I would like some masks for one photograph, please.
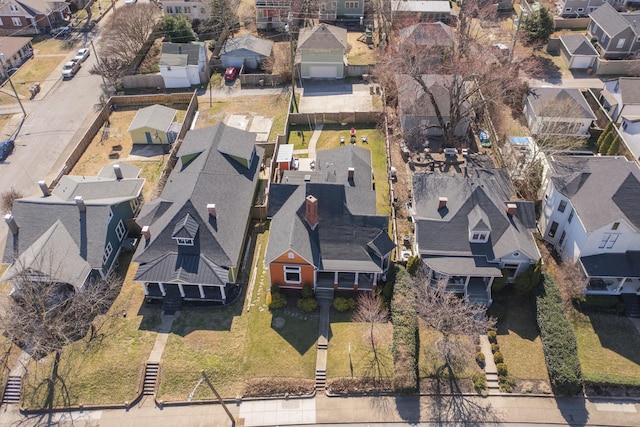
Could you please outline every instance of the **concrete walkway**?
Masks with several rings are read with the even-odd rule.
[[[309,157],[297,159],[299,162],[298,169],[304,171],[310,171],[314,169],[310,167],[312,162],[316,161],[316,146],[323,129],[323,124],[317,124],[311,137],[308,144],[307,148],[303,149],[294,150],[294,156],[298,155],[306,155]]]
[[[154,346],[152,350],[148,359],[148,363],[160,363],[166,344],[173,323],[176,318],[181,314],[178,310],[175,314],[171,315],[162,314],[162,322],[158,332]]]
[[[485,368],[484,368],[487,384],[488,391],[490,395],[501,395],[500,390],[498,382],[498,377],[496,365],[493,358],[493,354],[491,350],[491,345],[488,339],[487,335],[480,335],[480,343],[481,351],[485,356]]]
[[[316,296],[320,310],[318,342],[317,346],[316,363],[316,374],[315,378],[316,384],[316,390],[323,391],[326,385],[326,370],[330,321],[330,310],[333,299],[333,293],[325,295],[317,293]]]

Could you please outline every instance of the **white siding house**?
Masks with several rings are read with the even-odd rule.
[[[191,86],[207,83],[209,78],[209,71],[207,54],[207,50],[204,43],[200,42],[193,42],[191,43],[163,43],[162,48],[162,54],[159,62],[160,72],[165,83],[165,88],[187,88]]]
[[[596,117],[579,89],[555,87],[539,87],[530,89],[525,99],[524,111],[530,131],[535,135],[551,136],[588,137],[591,124]]]

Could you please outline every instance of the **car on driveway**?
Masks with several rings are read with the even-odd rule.
[[[0,143],[0,161],[4,161],[12,152],[14,148],[15,144],[13,139],[8,139],[1,142]]]
[[[235,80],[236,79],[238,75],[238,71],[239,71],[237,67],[229,67],[225,69],[224,77],[225,81],[231,82]]]
[[[90,53],[89,49],[87,48],[82,48],[78,50],[76,55],[74,59],[80,62],[83,62],[89,57]]]
[[[62,75],[63,79],[68,79],[74,76],[78,72],[81,67],[81,62],[79,61],[73,60],[64,64],[62,71]]]
[[[67,26],[63,26],[65,27],[58,27],[51,30],[51,35],[55,37],[61,37],[70,35],[72,31],[71,27]]]

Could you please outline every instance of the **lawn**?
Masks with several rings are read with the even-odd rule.
[[[365,42],[356,40],[364,33],[358,32],[351,32],[347,34],[348,48],[349,48],[347,53],[349,65],[360,65],[375,64],[375,50],[368,47]]]
[[[304,314],[296,308],[294,300],[286,309],[271,311],[265,306],[269,284],[268,273],[262,262],[268,239],[268,231],[257,233],[251,281],[243,298],[231,306],[205,309],[184,309],[174,324],[162,360],[161,384],[158,397],[167,401],[184,400],[192,392],[200,377],[200,371],[204,369],[222,396],[232,398],[244,393],[245,381],[252,378],[296,378],[313,379],[316,357],[316,345],[318,330],[318,314]],[[214,396],[202,385],[194,395],[194,399],[209,399]],[[280,327],[276,328],[273,323],[276,318]]]
[[[588,315],[576,312],[572,314],[571,319],[577,340],[579,357],[584,377],[586,381],[602,384],[619,384],[640,386],[640,336],[632,323],[628,318],[614,315],[593,313]]]
[[[131,401],[137,396],[144,365],[153,347],[160,320],[159,309],[149,309],[142,305],[144,297],[142,286],[133,279],[138,264],[128,264],[131,254],[126,254],[120,258],[120,274],[126,274],[122,290],[106,316],[108,319],[100,331],[103,335],[90,343],[83,339],[64,348],[58,369],[63,381],[57,381],[53,398],[47,400],[46,385],[51,376],[53,359],[52,354],[37,362],[32,361],[23,391],[23,405],[28,408],[46,407],[50,404],[54,406],[63,406],[85,404],[120,404],[126,401]]]
[[[5,384],[10,370],[14,367],[17,361],[17,358],[22,351],[3,335],[0,332],[0,384]],[[9,298],[8,295],[12,288],[11,284],[8,282],[0,282],[0,298]],[[2,276],[8,267],[8,264],[0,264],[0,276]]]
[[[377,362],[376,360],[370,338],[370,323],[356,323],[351,321],[351,312],[339,314],[332,312],[330,322],[330,338],[328,347],[327,370],[328,378],[348,377],[352,376],[359,377],[393,377],[393,362],[391,347],[393,335],[391,322],[374,324],[374,339],[377,357]]]

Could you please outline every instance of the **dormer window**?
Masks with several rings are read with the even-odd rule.
[[[488,240],[489,234],[490,233],[484,232],[472,232],[470,236],[470,242],[475,243],[484,243]]]
[[[193,239],[191,238],[175,238],[176,241],[178,245],[183,246],[193,246]]]

